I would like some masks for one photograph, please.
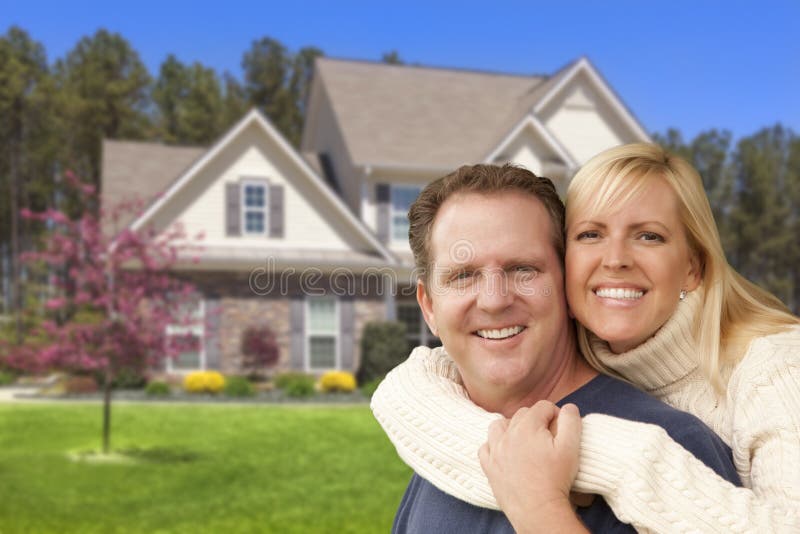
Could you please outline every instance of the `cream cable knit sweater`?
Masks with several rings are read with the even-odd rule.
[[[603,495],[620,520],[630,523],[641,532],[756,532],[761,533],[800,532],[800,328],[755,340],[741,362],[724,373],[729,378],[726,398],[718,401],[696,367],[691,326],[700,304],[698,295],[690,295],[655,336],[629,353],[612,355],[603,341],[593,340],[593,349],[602,361],[665,402],[699,417],[732,447],[735,465],[746,488],[737,488],[725,481],[670,438],[661,427],[597,414],[584,416],[579,469],[573,490]],[[486,439],[488,425],[501,415],[486,412],[469,401],[454,363],[442,349],[416,348],[405,362],[389,373],[372,398],[372,410],[403,459],[412,469],[447,493],[478,506],[497,509],[497,505],[477,457],[477,451]]]

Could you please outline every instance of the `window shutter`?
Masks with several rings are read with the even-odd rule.
[[[354,328],[355,326],[354,301],[351,296],[347,295],[340,298],[339,303],[340,315],[339,319],[340,323],[340,365],[342,370],[349,371],[355,371],[354,367],[355,361],[355,349]]]
[[[221,348],[220,343],[221,307],[218,300],[206,300],[204,305],[205,313],[205,335],[203,340],[206,360],[206,369],[220,370]]]
[[[236,183],[228,183],[226,186],[226,236],[237,236],[241,235],[241,230],[240,226],[241,220],[240,201],[241,197],[240,190],[240,184]]]
[[[390,186],[387,184],[376,184],[376,191],[377,215],[377,237],[381,243],[386,243],[389,241],[390,221],[391,213],[390,206]]]
[[[294,370],[304,370],[305,329],[304,328],[305,302],[302,296],[291,297],[290,304],[290,368]]]
[[[284,193],[283,186],[279,185],[269,185],[269,237],[276,237],[280,238],[284,236]]]

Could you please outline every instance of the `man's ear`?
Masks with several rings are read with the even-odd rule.
[[[432,301],[422,280],[417,280],[417,289],[416,294],[418,303],[422,312],[424,320],[433,334],[438,336],[434,315]]]

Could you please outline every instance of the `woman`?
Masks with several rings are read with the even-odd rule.
[[[618,517],[643,531],[800,532],[800,322],[775,297],[742,278],[727,263],[700,177],[688,163],[651,144],[633,144],[607,150],[589,161],[574,177],[567,194],[566,292],[570,308],[579,323],[579,343],[588,362],[602,372],[622,377],[675,407],[696,414],[731,447],[736,467],[746,488],[737,488],[703,468],[659,428],[596,414],[584,418],[578,474],[572,489],[604,496]],[[446,492],[479,506],[497,507],[475,452],[486,439],[486,429],[497,417],[467,402],[444,352],[420,350],[389,375],[373,399],[373,409],[406,463]],[[463,435],[438,436],[436,418],[455,419],[464,420]],[[504,492],[525,490],[496,477],[492,485]],[[517,430],[510,445],[524,446],[525,430]],[[505,468],[535,469],[535,457],[531,461]],[[494,434],[502,434],[502,425],[495,425]],[[421,421],[416,414],[430,414]],[[422,388],[426,395],[413,395]]]

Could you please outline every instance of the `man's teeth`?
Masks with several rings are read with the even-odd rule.
[[[618,288],[600,288],[595,291],[596,295],[603,298],[635,300],[641,298],[645,292],[641,290]]]
[[[477,333],[480,337],[484,338],[493,339],[502,339],[514,336],[524,330],[524,326],[516,326],[500,329],[482,330],[478,330]]]

